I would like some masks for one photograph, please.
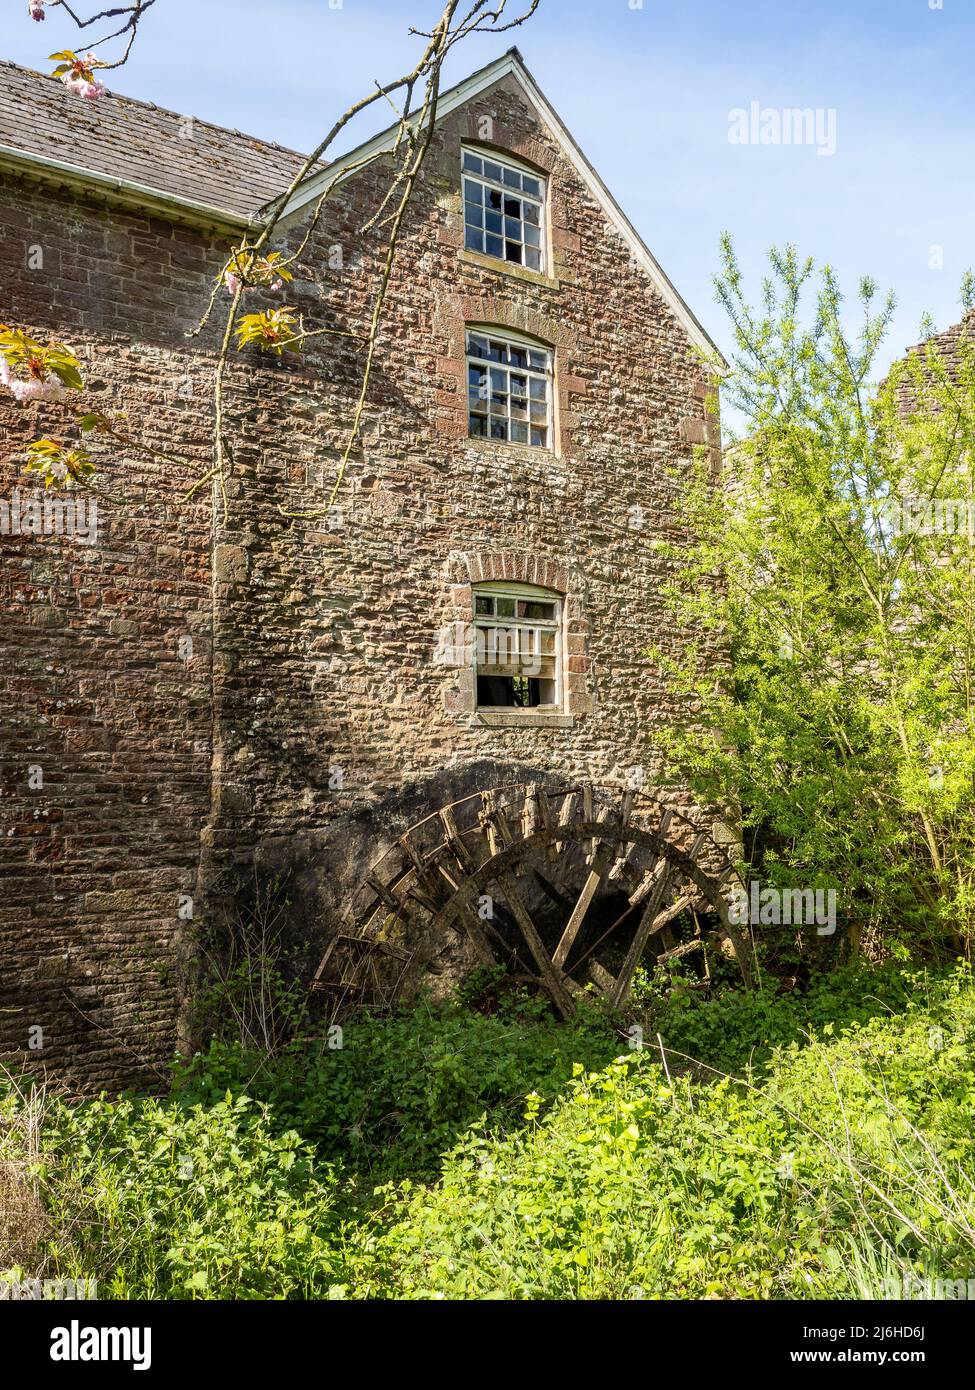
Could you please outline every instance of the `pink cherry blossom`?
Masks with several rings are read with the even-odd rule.
[[[65,395],[65,389],[56,378],[50,377],[43,380],[36,378],[24,380],[14,376],[5,357],[0,353],[0,384],[6,387],[17,400],[22,402],[32,400],[59,400]]]
[[[44,6],[46,0],[29,0],[28,8],[30,17],[36,21],[42,21],[46,18]]]
[[[241,285],[241,280],[234,272],[226,271],[224,277],[224,282],[229,293],[232,296],[236,295],[238,289]]]
[[[42,380],[34,378],[25,381],[20,379],[11,377],[7,384],[8,388],[17,400],[23,402],[34,400],[43,401],[60,400],[65,393],[64,389],[58,381],[52,378]]]
[[[61,81],[69,91],[87,100],[96,100],[104,94],[105,89],[104,84],[96,81],[89,81],[81,77],[72,74],[69,72],[62,75]]]

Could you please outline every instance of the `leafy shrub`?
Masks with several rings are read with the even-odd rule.
[[[98,1279],[101,1297],[204,1298],[420,1298],[859,1297],[897,1294],[905,1276],[964,1278],[975,1255],[975,991],[966,968],[938,980],[891,968],[833,973],[802,997],[722,994],[708,1004],[682,992],[645,1000],[647,1023],[665,1038],[671,1075],[661,1067],[656,1045],[626,1055],[612,1025],[594,1014],[568,1029],[528,1002],[497,999],[489,1016],[458,1005],[351,1022],[341,1050],[295,1043],[272,1059],[220,1042],[179,1073],[169,1098],[49,1104],[30,1119],[32,1163],[20,1170],[44,1203],[35,1226],[51,1277]],[[743,1058],[740,1078],[676,1069],[684,1050],[719,1068],[724,1057]],[[12,1093],[2,1104],[8,1128],[29,1099]]]
[[[334,1246],[329,1234],[335,1191],[331,1175],[316,1169],[310,1149],[295,1132],[273,1133],[263,1109],[245,1096],[227,1096],[207,1106],[149,1099],[100,1100],[72,1107],[56,1103],[48,1117],[40,1163],[48,1207],[59,1228],[49,1247],[50,1269],[58,1276],[98,1278],[100,1297],[139,1298],[278,1298],[324,1296],[336,1272]]]
[[[684,1076],[669,1083],[650,1053],[628,1055],[589,1075],[579,1066],[566,1096],[540,1118],[530,1097],[527,1130],[496,1139],[477,1129],[458,1145],[434,1188],[390,1184],[371,1223],[355,1232],[346,1275],[353,1295],[419,1298],[858,1297],[851,1242],[882,1256],[885,1268],[905,1275],[937,1268],[946,1275],[970,1270],[975,1252],[975,1097],[970,1058],[975,1026],[975,996],[967,973],[942,988],[940,1004],[902,1017],[847,1025],[842,1039],[790,1045],[774,1056],[764,1088],[727,1078],[703,1087]]]
[[[588,1068],[607,1063],[622,1046],[612,1026],[596,1015],[583,1015],[577,1028],[567,1029],[534,1001],[515,999],[496,1015],[483,1015],[456,1004],[434,1010],[423,1006],[387,1018],[362,1014],[344,1028],[341,1049],[298,1042],[268,1065],[259,1053],[216,1041],[176,1077],[177,1089],[185,1097],[205,1104],[229,1090],[243,1090],[267,1104],[273,1125],[296,1129],[326,1160],[340,1160],[372,1181],[401,1176],[433,1177],[441,1156],[471,1124],[486,1116],[492,1131],[522,1122],[523,1095],[534,1090],[547,1101],[555,1097],[572,1075],[573,1064],[581,1059]]]
[[[854,1023],[865,1024],[875,1017],[901,1012],[914,997],[935,997],[937,988],[928,976],[910,971],[893,960],[876,969],[862,962],[838,968],[815,979],[808,990],[776,994],[774,979],[764,991],[725,990],[709,999],[679,986],[662,996],[647,990],[644,1030],[650,1036],[661,1033],[665,1046],[673,1052],[678,1071],[681,1053],[720,1070],[762,1069],[769,1063],[774,1049],[792,1042],[802,1042],[825,1028]]]

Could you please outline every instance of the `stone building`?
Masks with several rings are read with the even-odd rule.
[[[413,823],[449,805],[512,785],[654,788],[661,726],[687,716],[647,651],[681,645],[659,595],[674,569],[658,543],[680,538],[672,501],[698,444],[721,456],[717,421],[707,405],[721,359],[513,49],[442,95],[435,132],[394,265],[362,431],[333,508],[326,508],[362,374],[355,339],[323,334],[299,356],[234,353],[225,406],[235,454],[226,516],[206,486],[185,497],[210,460],[217,323],[189,338],[232,243],[256,226],[303,162],[295,152],[117,95],[83,104],[50,78],[0,63],[0,320],[70,343],[85,363],[87,407],[124,410],[133,447],[93,443],[102,461],[98,496],[78,492],[75,534],[57,511],[35,527],[23,454],[29,440],[68,429],[61,406],[19,403],[2,390],[3,723],[0,750],[2,1030],[8,1057],[46,1067],[78,1088],[152,1079],[177,1045],[187,946],[237,872],[276,875],[309,972],[373,862]],[[385,246],[382,229],[362,230],[389,180],[388,134],[327,167],[288,206],[278,247],[295,247],[308,231],[321,183],[344,175],[305,247],[293,285],[250,301],[291,303],[315,324],[361,332]]]

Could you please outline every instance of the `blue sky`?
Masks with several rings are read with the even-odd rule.
[[[721,347],[730,337],[711,285],[720,230],[730,230],[755,291],[768,245],[795,241],[802,251],[833,264],[851,293],[864,272],[897,293],[899,306],[886,358],[916,340],[922,312],[944,327],[960,318],[957,289],[965,267],[975,266],[975,104],[975,0],[878,0],[642,0],[542,0],[537,16],[512,36],[473,38],[454,55],[446,75],[452,83],[516,43],[543,89],[675,284]],[[410,23],[424,28],[441,10],[437,0],[180,0],[155,0],[129,64],[109,79],[118,91],[301,149],[311,148],[336,115],[374,83],[408,67],[419,43],[406,35]],[[836,152],[822,157],[813,146],[730,144],[729,113],[753,102],[766,108],[810,107],[836,111]],[[46,55],[61,46],[83,47],[71,25],[55,11],[43,25],[30,22],[23,0],[2,0],[5,21],[1,55],[46,71]],[[388,109],[357,127],[348,145],[387,122]],[[943,269],[931,268],[932,247],[942,247]]]

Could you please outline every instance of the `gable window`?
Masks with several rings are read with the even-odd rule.
[[[508,336],[499,336],[489,330],[468,329],[466,336],[468,385],[469,435],[548,448],[551,434],[552,356],[551,350]]]
[[[537,271],[543,270],[543,227],[545,184],[541,178],[513,164],[485,154],[465,149],[462,156],[465,217],[465,248]]]
[[[561,597],[548,589],[499,581],[474,586],[474,652],[477,709],[514,708],[557,711],[561,708]]]

